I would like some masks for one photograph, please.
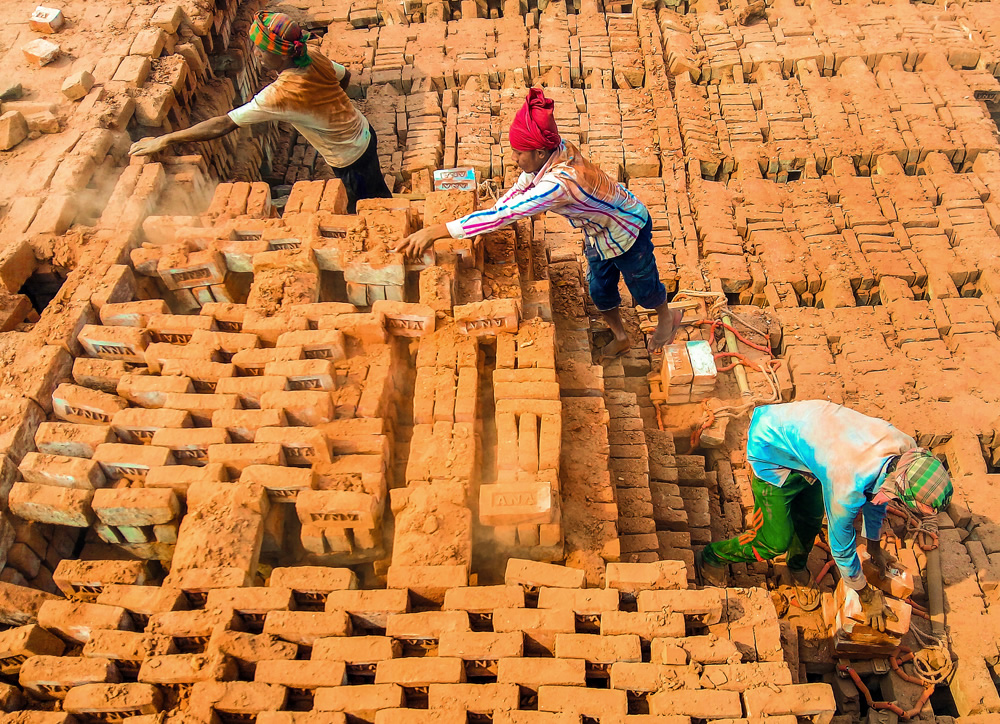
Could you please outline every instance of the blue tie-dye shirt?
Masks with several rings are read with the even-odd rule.
[[[865,582],[856,548],[857,543],[854,522],[860,512],[863,516],[863,536],[878,540],[886,511],[886,505],[874,505],[869,502],[881,482],[889,459],[917,446],[913,439],[888,423],[827,401],[810,400],[759,407],[754,412],[748,434],[747,459],[757,477],[777,487],[783,485],[790,471],[804,473],[818,480],[823,489],[831,551],[845,582],[856,590],[864,587]]]

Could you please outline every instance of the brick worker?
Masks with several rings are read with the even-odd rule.
[[[867,583],[857,550],[855,519],[861,514],[868,553],[877,572],[884,578],[890,570],[891,559],[880,547],[881,529],[889,500],[900,500],[916,516],[930,516],[947,506],[954,490],[950,478],[940,461],[891,424],[827,401],[811,400],[759,407],[754,411],[748,434],[747,459],[752,469],[751,483],[754,500],[750,529],[736,538],[707,544],[697,562],[705,585],[725,586],[727,563],[765,561],[787,552],[787,563],[801,608],[812,611],[819,605],[819,596],[806,565],[825,513],[831,553],[846,585],[858,593],[867,622],[882,631],[887,617],[895,621],[895,615],[886,607],[883,592]]]
[[[231,133],[238,128],[266,122],[287,122],[319,152],[346,187],[349,213],[355,213],[356,200],[368,198],[391,198],[391,193],[384,180],[379,164],[376,132],[347,96],[350,74],[344,66],[332,62],[316,50],[307,47],[306,40],[310,38],[288,15],[281,13],[257,13],[248,34],[264,68],[278,73],[277,79],[263,89],[248,102],[224,115],[212,118],[186,129],[154,138],[145,138],[131,145],[130,155],[150,155],[177,143],[212,140]]]
[[[649,351],[656,351],[672,341],[681,317],[681,310],[668,310],[667,292],[658,275],[651,238],[652,224],[646,208],[627,190],[583,157],[574,145],[561,139],[553,114],[554,101],[545,97],[542,89],[532,88],[509,128],[509,139],[514,161],[522,172],[514,186],[501,197],[491,209],[476,211],[452,222],[427,227],[407,237],[395,250],[419,258],[436,240],[447,238],[464,239],[491,232],[524,218],[550,211],[566,217],[573,226],[583,230],[590,296],[615,336],[602,352],[605,358],[617,356],[629,349],[630,343],[620,313],[619,280],[622,276],[636,303],[657,312],[658,322],[649,342]]]

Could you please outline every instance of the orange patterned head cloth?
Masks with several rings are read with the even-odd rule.
[[[302,30],[298,24],[289,16],[283,13],[266,13],[262,12],[256,14],[249,32],[250,39],[257,47],[266,52],[292,58],[294,66],[305,67],[311,63],[307,50],[306,41],[311,37],[309,33]]]

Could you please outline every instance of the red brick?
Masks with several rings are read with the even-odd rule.
[[[509,710],[518,708],[520,692],[518,686],[511,684],[489,683],[485,684],[432,684],[428,691],[428,699],[429,709],[440,711],[454,710],[467,712],[473,714],[491,715],[495,710]]]
[[[212,426],[213,415],[219,411],[241,409],[238,397],[234,395],[210,394],[190,394],[168,393],[164,400],[164,407],[189,411],[197,426],[204,427]]]
[[[420,658],[403,658],[384,660],[377,664],[375,684],[397,684],[408,687],[425,686],[436,684],[461,683],[465,681],[465,671],[462,660],[458,658],[424,657]]]
[[[323,687],[346,685],[346,665],[342,662],[325,660],[293,661],[277,660],[279,661],[262,661],[258,663],[253,681],[271,684],[275,684],[297,689],[314,690]]]
[[[262,712],[256,716],[256,724],[347,724],[344,714],[329,712]]]
[[[98,325],[85,325],[76,337],[88,356],[109,360],[119,360],[131,363],[145,364],[145,351],[150,342],[149,336],[144,329],[133,327],[109,327]]]
[[[687,588],[687,571],[682,561],[658,561],[654,563],[628,563],[612,562],[608,563],[605,575],[605,587],[618,589],[623,595],[634,599],[642,590],[678,590]]]
[[[579,658],[595,664],[608,664],[620,661],[640,662],[642,658],[640,641],[638,635],[630,634],[614,636],[604,636],[593,634],[574,634],[566,633],[555,635],[555,654],[557,658],[566,659]]]
[[[151,342],[145,350],[145,362],[151,373],[156,374],[166,373],[171,374],[177,374],[181,372],[181,368],[165,368],[166,363],[173,360],[196,363],[221,363],[221,357],[214,347],[202,345],[189,345],[173,344],[162,342]]]
[[[64,559],[57,566],[53,573],[53,580],[66,597],[100,603],[108,602],[98,600],[105,586],[118,584],[142,586],[150,580],[148,565],[142,561],[88,561]],[[154,591],[159,589],[151,587]]]
[[[88,424],[108,424],[116,412],[127,407],[127,402],[119,397],[69,384],[60,384],[53,393],[52,401],[54,414],[61,419],[70,422],[78,422]]]
[[[121,442],[131,444],[150,444],[154,434],[159,430],[168,429],[190,428],[194,426],[189,414],[183,410],[161,409],[128,408],[117,412],[112,419],[111,426]]]
[[[245,715],[254,715],[260,712],[280,710],[284,708],[287,700],[287,687],[255,682],[231,682],[198,682],[192,689],[190,702],[194,713],[204,717],[212,710],[228,714]]]
[[[470,631],[470,625],[468,613],[461,611],[431,611],[419,613],[406,613],[389,616],[386,627],[386,635],[394,638],[406,640],[437,640],[445,633],[466,632]]]
[[[273,569],[267,585],[291,589],[298,604],[325,604],[328,594],[332,591],[358,589],[358,580],[356,574],[348,568],[329,568],[317,566],[295,566]]]
[[[535,482],[489,485],[480,486],[479,507],[479,517],[482,524],[491,526],[550,523],[554,514],[552,486],[549,482]]]
[[[813,717],[815,724],[829,724],[837,709],[832,688],[823,682],[814,684],[794,684],[778,687],[747,689],[743,694],[748,717],[759,717],[789,715]]]
[[[275,348],[258,348],[242,350],[234,354],[231,361],[243,376],[254,376],[266,374],[279,374],[274,372],[267,372],[268,365],[281,365],[289,362],[302,360],[302,346],[288,346]],[[313,360],[315,361],[326,362],[326,360]]]
[[[62,487],[85,489],[91,490],[102,487],[107,482],[98,462],[84,458],[78,458],[29,452],[22,459],[18,469],[25,482]]]
[[[59,422],[43,422],[38,427],[34,439],[39,453],[50,455],[61,455],[80,458],[91,458],[98,445],[115,440],[110,426]]]
[[[317,463],[331,463],[330,443],[324,434],[319,430],[310,428],[294,427],[264,427],[257,430],[253,441],[257,443],[277,443],[282,445],[286,459],[289,465],[296,466],[311,466]]]
[[[150,318],[155,316],[170,313],[165,301],[158,299],[150,299],[127,302],[115,303],[107,303],[101,306],[99,313],[101,324],[108,326],[119,326],[145,328]]]
[[[65,710],[86,720],[92,717],[106,720],[114,717],[119,718],[147,714],[154,714],[159,711],[162,699],[159,690],[154,686],[138,683],[126,683],[122,684],[90,684],[73,688],[67,695],[63,703]]]
[[[505,633],[454,631],[440,633],[438,645],[438,655],[445,657],[456,657],[466,660],[493,660],[522,657],[524,648],[523,635],[515,632]]]
[[[722,617],[723,603],[719,589],[704,589],[700,590],[664,590],[642,591],[637,598],[639,612],[670,611],[694,618],[708,625],[719,623]]]
[[[327,360],[334,363],[346,359],[344,332],[337,330],[301,330],[284,332],[277,340],[277,347],[301,347],[303,359],[314,359]]]
[[[493,616],[493,628],[496,633],[513,632],[523,632],[532,645],[554,652],[556,636],[575,632],[576,624],[572,610],[509,609],[495,609]]]
[[[728,718],[737,719],[742,717],[743,709],[739,693],[735,692],[704,690],[676,690],[672,691],[662,691],[649,697],[649,710],[651,714],[689,716],[693,718],[708,718],[719,719]]]
[[[372,721],[376,712],[385,709],[404,707],[404,692],[401,686],[394,684],[375,684],[373,685],[358,685],[322,688],[317,691],[314,702],[314,710],[325,712],[345,712],[365,721]]]
[[[476,336],[495,335],[499,332],[517,332],[520,315],[517,302],[512,299],[495,299],[487,301],[455,306],[453,310],[455,319],[461,332]]]
[[[218,380],[215,390],[218,394],[234,394],[239,398],[241,405],[244,409],[257,409],[261,407],[262,396],[270,392],[280,392],[286,390],[286,378],[262,375],[249,377],[225,377]]]
[[[374,724],[461,724],[468,721],[466,713],[455,710],[422,710],[405,708],[380,710],[374,718]]]
[[[488,614],[492,616],[493,610],[497,608],[523,608],[525,598],[524,589],[517,585],[509,586],[474,586],[449,589],[445,594],[443,608],[447,610],[463,610],[473,614]]]
[[[211,445],[225,444],[229,442],[228,434],[225,429],[211,428],[164,428],[155,432],[151,441],[151,445],[170,449],[175,460],[180,465],[187,465],[204,466],[208,461],[208,451]]]
[[[186,499],[188,490],[192,485],[201,482],[225,482],[231,480],[222,463],[215,463],[202,466],[175,465],[158,467],[150,469],[143,484],[144,488],[171,488],[181,501]]]
[[[258,430],[265,427],[283,427],[287,424],[283,410],[246,410],[232,409],[214,411],[211,419],[213,428],[226,429],[234,443],[250,443],[255,441],[255,437]]]
[[[134,445],[115,443],[108,443],[98,446],[92,459],[100,465],[105,475],[110,481],[125,480],[133,482],[140,482],[144,480],[149,470],[154,467],[174,464],[172,452],[168,448],[156,447],[149,445]]]
[[[494,715],[494,724],[579,724],[580,718],[579,714],[532,711],[516,711],[497,711]],[[630,719],[625,719],[626,724],[633,724]],[[668,724],[691,724],[680,722],[676,723],[672,722]],[[638,721],[634,724],[644,724]]]
[[[93,490],[74,489],[28,483],[15,483],[10,490],[7,503],[10,512],[24,519],[48,524],[86,528],[93,524],[94,514],[90,505],[93,495]]]
[[[390,565],[387,577],[387,587],[404,589],[426,601],[439,605],[443,603],[448,591],[468,586],[468,567],[463,565],[422,565],[418,566]]]
[[[334,636],[350,636],[352,632],[351,618],[343,611],[316,612],[298,611],[273,611],[268,613],[264,626],[264,633],[273,635],[280,639],[306,646],[313,646],[317,639]]]
[[[92,631],[98,629],[109,629],[132,630],[132,622],[126,610],[119,606],[108,606],[100,604],[51,600],[44,603],[38,612],[38,622],[40,626],[68,641],[86,643],[90,638]]]
[[[383,505],[383,501],[375,496],[357,492],[333,490],[309,490],[300,492],[296,501],[296,512],[304,525],[319,525],[325,528],[338,529],[354,528],[371,529],[380,525]]]
[[[214,680],[228,680],[236,677],[237,671],[235,662],[219,654],[212,655],[196,654],[149,655],[143,662],[137,676],[138,681],[144,683],[165,686],[185,685]]]
[[[356,625],[360,623],[362,628],[385,629],[390,615],[409,612],[409,599],[407,591],[396,589],[386,590],[353,590],[331,591],[327,597],[326,608],[328,612],[342,610],[348,613]]]
[[[330,393],[322,391],[268,391],[262,395],[260,404],[262,409],[275,409],[284,411],[288,424],[295,426],[304,426],[313,427],[331,421],[334,416],[334,409]]]
[[[610,688],[625,690],[631,692],[656,692],[666,688],[674,689],[681,688],[699,688],[699,676],[695,667],[683,666],[670,666],[658,664],[633,662],[616,662],[610,666]]]
[[[768,686],[783,686],[792,684],[792,675],[788,665],[783,662],[756,662],[758,663],[710,665],[704,667],[701,679],[703,688],[710,688],[729,691],[744,691],[752,687],[760,686],[761,682],[767,682]]]
[[[336,390],[336,374],[334,366],[330,360],[322,359],[299,359],[290,361],[274,362],[268,362],[264,368],[264,376],[274,376],[283,378],[287,380],[287,390]]]
[[[315,660],[341,661],[351,664],[375,664],[379,661],[399,657],[402,648],[400,643],[387,636],[351,636],[349,637],[326,637],[315,640],[310,659]]]
[[[609,589],[569,589],[546,587],[541,587],[539,591],[537,609],[568,609],[579,615],[594,615],[612,611],[617,612],[619,604],[619,594],[617,590]]]
[[[209,448],[209,463],[221,463],[232,478],[237,480],[245,468],[254,465],[268,465],[283,466],[285,462],[282,447],[276,443],[261,443],[259,444],[224,444],[214,445]]]
[[[538,707],[539,711],[568,712],[599,720],[615,721],[624,719],[628,708],[626,692],[619,690],[584,689],[574,687],[543,685],[538,688]]]
[[[295,660],[298,654],[298,646],[292,643],[278,640],[269,635],[232,631],[215,631],[212,636],[209,647],[210,651],[216,650],[236,661],[239,671],[239,678],[245,680],[253,679],[257,664],[262,661]]]
[[[505,575],[505,584],[510,585],[520,585],[528,589],[536,589],[543,586],[548,586],[556,588],[583,588],[585,584],[585,571],[552,564],[520,559],[508,559]]]
[[[98,604],[120,606],[126,609],[136,622],[145,622],[153,615],[170,611],[186,609],[188,605],[183,593],[179,589],[163,586],[108,584],[102,584],[103,588],[96,601]]]
[[[741,655],[735,644],[731,640],[712,635],[706,636],[690,636],[682,638],[658,638],[653,640],[651,646],[651,662],[656,663],[671,664],[676,663],[677,649],[681,650],[687,661],[704,664],[721,664],[741,660]]]
[[[682,614],[660,612],[650,613],[615,611],[609,611],[601,614],[601,636],[608,636],[621,635],[629,633],[637,634],[643,642],[649,642],[656,638],[667,637],[683,637],[685,633],[685,622]]]
[[[174,359],[163,359],[160,374],[165,377],[178,376],[187,378],[191,380],[194,392],[205,394],[214,394],[221,380],[234,378],[236,374],[236,369],[234,364],[201,359]]]
[[[194,391],[190,378],[178,376],[165,377],[134,374],[123,375],[118,383],[117,388],[118,395],[132,403],[141,407],[152,408],[164,407],[169,393],[190,393]]]
[[[206,609],[220,609],[231,608],[243,618],[245,623],[249,626],[254,623],[264,626],[265,616],[274,611],[285,611],[292,606],[292,595],[289,589],[266,587],[250,587],[248,588],[222,588],[209,591],[206,603]]]
[[[28,624],[0,631],[0,672],[5,676],[17,676],[22,664],[31,657],[40,656],[47,656],[58,657],[63,653],[65,646],[61,639],[35,624]]]

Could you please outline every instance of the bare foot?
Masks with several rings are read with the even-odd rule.
[[[648,349],[650,353],[654,353],[660,350],[664,346],[672,343],[677,331],[681,327],[680,323],[683,315],[683,310],[679,309],[668,309],[668,314],[659,316],[657,326],[650,338],[648,345]]]
[[[629,340],[626,336],[625,338],[616,338],[602,349],[600,362],[609,361],[619,356],[629,349],[631,345]]]

